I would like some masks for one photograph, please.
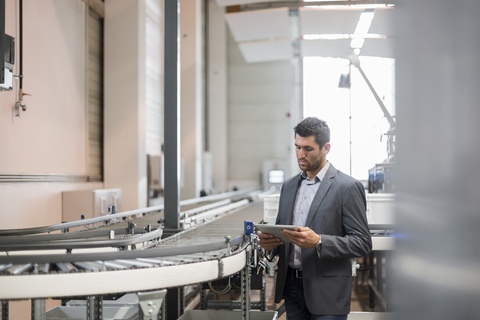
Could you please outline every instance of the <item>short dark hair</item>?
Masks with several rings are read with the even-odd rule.
[[[326,122],[315,117],[307,117],[299,123],[297,125],[294,129],[295,135],[299,134],[298,135],[302,137],[308,137],[314,135],[316,143],[322,148],[327,142],[330,142],[330,130]]]

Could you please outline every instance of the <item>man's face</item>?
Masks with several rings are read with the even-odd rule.
[[[330,143],[326,143],[322,148],[317,144],[313,135],[308,137],[302,137],[296,134],[295,138],[295,142],[296,154],[299,167],[302,171],[311,172],[315,174],[326,164],[326,155],[329,151],[330,147]]]

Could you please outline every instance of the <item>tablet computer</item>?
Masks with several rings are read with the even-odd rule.
[[[260,224],[255,224],[254,226],[263,233],[268,233],[273,235],[276,237],[280,238],[285,242],[290,242],[287,238],[283,237],[280,232],[284,229],[297,230],[297,227],[292,225],[280,225]]]

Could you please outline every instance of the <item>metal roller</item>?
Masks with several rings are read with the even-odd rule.
[[[10,268],[13,264],[9,263],[11,264],[8,264],[0,265],[0,273]]]
[[[126,264],[131,266],[135,268],[148,268],[158,266],[157,264],[149,263],[142,261],[138,260],[140,259],[135,259],[133,260],[115,260],[118,262]]]
[[[4,271],[6,274],[15,275],[26,273],[32,269],[34,269],[33,268],[32,264],[25,264],[21,265],[14,265]]]
[[[142,262],[149,263],[161,266],[163,265],[164,259],[148,258],[139,258],[135,260]]]
[[[156,258],[139,258],[135,260],[137,260],[141,262],[152,263],[157,265],[161,267],[164,266],[169,266],[175,264],[168,259],[170,258],[165,259],[165,258],[154,259]]]
[[[58,270],[65,273],[70,273],[77,272],[78,270],[73,264],[69,263],[57,263],[55,264]]]
[[[169,257],[162,262],[164,262],[168,261],[170,263],[175,264],[190,263],[202,261],[202,259],[188,256],[182,256],[180,257]],[[148,260],[152,260],[150,259],[137,259],[143,261]]]
[[[163,259],[141,258],[135,259],[142,262],[158,264],[159,265],[171,264],[188,263],[201,261],[204,259],[186,256],[175,258],[177,257],[169,257],[165,259]]]
[[[107,269],[112,270],[117,270],[130,269],[131,266],[117,261],[105,261],[104,263]]]
[[[34,266],[33,273],[46,274],[48,274],[50,271],[50,264],[48,263],[43,263],[41,264],[35,264]]]
[[[74,265],[78,268],[82,270],[89,271],[100,271],[105,269],[105,265],[103,263],[99,262],[95,262],[91,261],[93,262],[75,262]]]

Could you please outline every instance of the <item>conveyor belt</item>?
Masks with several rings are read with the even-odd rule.
[[[263,214],[263,202],[251,203],[237,201],[237,209],[234,204],[229,204],[229,212],[213,221],[204,223],[174,236],[151,244],[149,249],[109,252],[46,254],[0,256],[0,287],[12,289],[0,291],[0,300],[96,295],[140,291],[182,286],[221,278],[238,272],[245,267],[249,242],[243,235],[244,220],[261,221]],[[201,219],[222,215],[221,210],[213,209]]]
[[[9,288],[9,290],[0,290],[0,300],[79,296],[131,292],[177,287],[214,280],[237,273],[245,267],[250,241],[243,236],[245,219],[260,223],[263,217],[263,201],[251,202],[251,198],[239,200],[236,192],[234,202],[230,199],[207,204],[201,208],[189,203],[190,208],[182,212],[179,217],[184,226],[192,225],[192,228],[162,240],[158,239],[161,228],[157,229],[163,208],[157,207],[138,210],[98,218],[46,227],[17,230],[0,230],[0,250],[8,250],[0,258],[0,288]],[[373,236],[374,250],[388,250],[392,247],[393,237]],[[38,233],[64,231],[67,226],[71,230],[89,224],[99,224],[92,230],[63,233],[40,234]],[[371,230],[380,230],[379,234],[386,234],[391,226],[371,225]],[[42,249],[42,251],[24,252],[26,244],[33,242],[27,249]],[[105,245],[117,248],[108,252],[101,248]],[[115,236],[121,235],[127,237],[118,239],[112,238],[112,229]],[[88,248],[90,252],[83,252],[80,248]],[[125,246],[130,246],[132,250],[123,250]],[[140,248],[134,248],[141,241]]]
[[[15,244],[26,244],[38,242],[46,242],[58,240],[88,239],[101,238],[110,238],[110,239],[114,236],[134,234],[141,234],[148,230],[143,227],[126,228],[120,227],[116,227],[113,229],[104,229],[90,230],[79,232],[57,233],[52,234],[30,235],[22,235],[4,236],[0,237],[0,245]]]
[[[59,224],[48,226],[19,229],[12,229],[0,230],[0,237],[9,236],[33,234],[40,234],[49,233],[62,230],[63,231],[76,227],[80,228],[85,226],[93,228],[99,223],[104,225],[115,224],[122,221],[142,215],[158,213],[164,209],[163,205],[162,205],[122,212],[83,220],[66,222]],[[261,191],[249,190],[242,190],[238,191],[203,197],[199,198],[180,201],[180,206],[183,207],[198,205],[198,204],[238,197],[243,198],[248,198],[259,194]],[[197,209],[194,208],[188,211],[194,211]],[[183,219],[183,214],[179,217]]]
[[[69,249],[88,248],[111,247],[118,248],[154,240],[155,239],[159,239],[162,235],[162,229],[158,229],[156,230],[120,239],[111,239],[105,240],[101,239],[97,240],[52,240],[48,239],[48,236],[42,238],[46,240],[36,240],[36,242],[31,242],[25,247],[26,240],[22,241],[24,243],[0,243],[0,251],[12,251],[35,250],[64,249],[71,250]]]

